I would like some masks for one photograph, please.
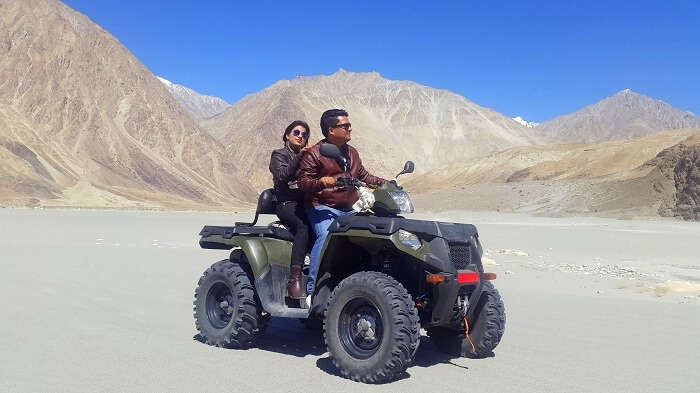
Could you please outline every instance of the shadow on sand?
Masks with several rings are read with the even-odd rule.
[[[342,377],[338,369],[334,366],[330,357],[326,356],[326,357],[318,359],[316,363],[317,367],[324,372],[328,374],[333,376]],[[404,373],[393,381],[387,383],[389,383],[409,378],[411,376],[408,372],[404,372]]]
[[[271,318],[265,331],[253,344],[253,348],[276,353],[301,357],[309,355],[320,356],[326,353],[322,330],[315,330],[307,328],[297,319],[287,318]],[[193,337],[194,340],[204,343],[204,338],[198,334]],[[247,350],[245,349],[236,349],[239,350]]]
[[[321,356],[327,353],[321,329],[309,329],[296,319],[282,318],[271,318],[265,333],[256,340],[254,347],[260,350],[287,355],[302,357],[309,355]],[[444,353],[437,349],[426,336],[422,336],[420,345],[413,364],[408,371],[413,367],[429,367],[441,364],[445,364],[468,370],[467,366],[456,363],[452,360],[464,358]],[[327,374],[340,377],[339,373],[329,357],[325,356],[317,360],[316,364],[318,368]],[[198,333],[192,339],[204,343],[203,339]],[[406,373],[397,380],[409,378],[410,374]],[[488,357],[494,357],[493,353]]]

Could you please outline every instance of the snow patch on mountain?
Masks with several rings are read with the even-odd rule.
[[[517,117],[511,118],[520,124],[524,126],[529,128],[533,128],[539,125],[541,123],[533,122],[529,122],[525,120],[520,116],[515,116]]]
[[[185,86],[174,83],[162,77],[158,76],[156,77],[165,85],[181,106],[197,120],[201,120],[212,117],[226,110],[230,105],[221,98],[207,95],[201,94]]]
[[[168,87],[170,87],[174,84],[172,82],[164,78],[157,76],[158,81],[159,80]]]

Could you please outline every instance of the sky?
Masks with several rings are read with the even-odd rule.
[[[476,103],[512,117],[519,115],[530,121],[542,121],[577,110],[626,88],[700,115],[700,1],[511,1],[298,1],[201,1],[63,0],[111,33],[155,74],[203,93],[223,98],[231,104],[280,80],[302,75],[332,74],[341,68],[357,72],[376,71],[389,80],[410,80],[432,87],[450,90]]]

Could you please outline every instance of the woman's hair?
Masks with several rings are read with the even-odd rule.
[[[301,147],[305,147],[308,142],[310,138],[310,129],[307,123],[303,121],[299,120],[295,120],[287,126],[284,133],[282,136],[283,143],[287,141],[286,136],[296,127],[300,125],[304,127],[309,134],[309,138],[307,138],[303,146]]]

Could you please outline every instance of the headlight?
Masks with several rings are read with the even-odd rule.
[[[406,246],[411,248],[415,250],[419,249],[422,245],[420,239],[414,234],[407,231],[401,229],[398,232],[399,241]]]
[[[391,198],[392,198],[399,208],[401,213],[413,213],[414,211],[410,198],[407,192],[403,191],[390,191],[389,194]]]

